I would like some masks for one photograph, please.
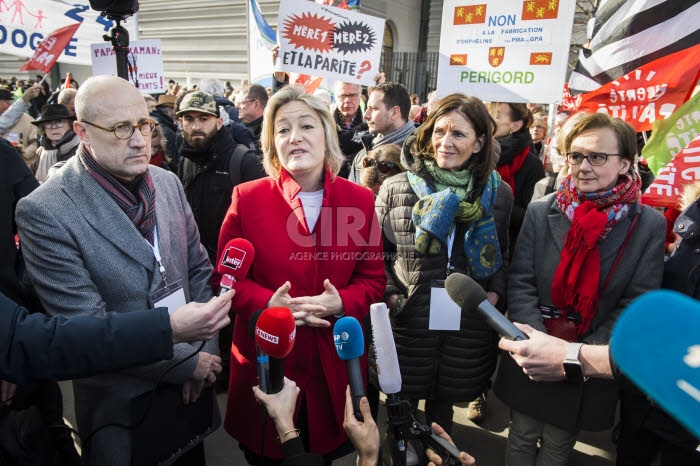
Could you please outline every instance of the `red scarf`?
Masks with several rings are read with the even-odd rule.
[[[509,185],[515,198],[515,187],[514,176],[521,168],[530,150],[530,146],[526,144],[526,147],[517,155],[513,159],[510,163],[501,165],[496,168],[503,181]]]
[[[627,205],[639,201],[641,182],[635,171],[620,177],[619,183],[608,192],[587,194],[580,192],[573,187],[570,175],[563,181],[557,193],[558,206],[565,216],[573,210],[573,220],[565,239],[558,265],[553,278],[551,291],[552,303],[559,308],[564,319],[569,311],[579,312],[582,321],[576,325],[577,336],[581,336],[588,332],[592,320],[598,310],[600,279],[600,255],[597,243],[628,213]]]
[[[157,152],[159,153],[152,154],[151,159],[149,163],[160,168],[163,168],[164,156],[163,152]]]

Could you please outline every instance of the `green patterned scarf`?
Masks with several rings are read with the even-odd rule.
[[[495,224],[491,211],[495,203],[497,193],[501,180],[497,172],[492,172],[481,194],[472,203],[465,200],[474,189],[474,178],[470,170],[455,172],[441,169],[431,160],[425,160],[425,165],[428,172],[433,178],[438,192],[434,191],[423,179],[411,172],[407,173],[408,180],[419,199],[413,209],[413,220],[416,227],[415,247],[418,252],[427,255],[437,255],[458,223],[469,225],[463,241],[471,276],[475,278],[485,278],[499,270],[502,264]]]

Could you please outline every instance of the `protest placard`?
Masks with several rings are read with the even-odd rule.
[[[276,68],[280,71],[294,72],[365,85],[372,85],[379,68],[385,20],[347,10],[325,6],[306,0],[286,0],[281,2],[278,18],[278,36],[280,47]]]
[[[151,94],[163,93],[168,89],[164,78],[162,52],[160,39],[147,39],[145,40],[131,41],[129,47],[129,60],[135,60],[136,81],[141,92]],[[91,45],[92,69],[93,75],[117,75],[116,56],[111,45],[107,43],[96,43]],[[130,81],[135,82],[134,78],[130,77]]]
[[[565,78],[575,6],[575,1],[562,2],[558,0],[495,0],[489,1],[445,0],[443,8],[437,88],[439,96],[460,92],[476,96],[486,101],[556,103],[561,101]]]
[[[59,58],[57,62],[84,65],[90,65],[90,44],[103,42],[103,36],[115,25],[114,21],[102,16],[96,11],[90,9],[88,2],[66,2],[50,0],[14,0],[10,2],[3,2],[4,8],[0,8],[0,53],[24,57],[31,57],[42,40],[52,32],[60,28],[81,22],[81,25]],[[132,17],[122,24],[128,31],[132,40],[138,38],[136,17]]]

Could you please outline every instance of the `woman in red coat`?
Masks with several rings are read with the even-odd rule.
[[[295,420],[309,451],[323,455],[327,464],[353,450],[342,428],[347,378],[345,363],[338,357],[333,340],[332,328],[338,317],[351,316],[362,322],[372,303],[381,301],[386,284],[382,253],[381,232],[374,211],[374,196],[370,190],[336,176],[343,161],[332,116],[321,101],[291,85],[273,95],[266,107],[261,141],[264,154],[263,164],[269,177],[237,186],[233,191],[231,205],[222,226],[219,241],[219,258],[228,241],[239,236],[249,240],[255,248],[255,258],[248,277],[236,284],[236,297],[232,307],[236,313],[231,357],[230,378],[225,426],[227,432],[239,441],[249,463],[259,464],[263,421],[261,408],[256,404],[251,387],[257,384],[255,343],[248,333],[249,317],[257,310],[275,306],[289,307],[298,326],[293,351],[285,360],[285,376],[295,381],[301,390]],[[273,422],[266,422],[262,453],[268,466],[283,457]]]

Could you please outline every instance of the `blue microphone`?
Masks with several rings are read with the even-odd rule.
[[[347,316],[338,320],[334,326],[333,331],[334,342],[339,357],[346,362],[346,366],[355,416],[360,422],[364,421],[359,407],[361,398],[366,396],[364,381],[360,364],[360,358],[364,352],[364,340],[362,328],[360,324],[355,318]]]
[[[611,356],[620,370],[659,405],[695,435],[700,437],[700,332],[700,302],[680,293],[668,290],[649,291],[633,301],[622,313],[614,326],[610,343]]]

